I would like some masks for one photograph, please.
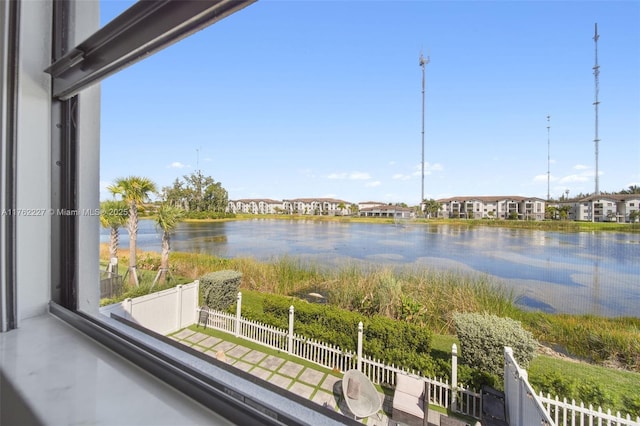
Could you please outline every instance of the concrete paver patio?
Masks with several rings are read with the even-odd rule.
[[[341,378],[331,374],[319,366],[315,368],[281,357],[273,355],[216,337],[188,329],[184,329],[169,337],[179,342],[214,358],[219,358],[222,354],[228,363],[239,369],[312,401],[321,406],[338,412],[353,419],[353,415],[348,409],[342,394]],[[375,415],[359,420],[367,425],[386,426],[398,426],[399,424],[391,419],[388,414],[392,408],[392,397],[379,392],[382,403],[382,409]],[[430,411],[429,424],[438,424],[440,414]],[[432,419],[432,415],[437,415],[438,419]]]
[[[342,398],[342,391],[340,383],[340,378],[322,371],[320,366],[315,369],[296,362],[272,355],[238,344],[189,329],[185,329],[171,336],[172,339],[215,358],[223,352],[228,363],[257,377],[312,401],[322,406],[336,411],[353,418]],[[369,425],[395,425],[381,409],[378,415],[359,420]],[[384,399],[382,392],[379,396]]]

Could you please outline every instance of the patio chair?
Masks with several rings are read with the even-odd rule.
[[[396,381],[396,385],[392,405],[392,420],[411,426],[420,426],[427,425],[429,420],[429,387],[424,380],[403,374],[397,374]]]
[[[342,381],[342,388],[344,397],[349,410],[353,413],[356,418],[365,418],[377,413],[381,408],[382,404],[380,396],[372,383],[366,375],[357,370],[353,369],[345,372]]]

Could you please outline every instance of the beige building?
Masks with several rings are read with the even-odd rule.
[[[521,220],[543,220],[545,216],[545,200],[534,197],[510,196],[461,196],[436,200],[442,207],[437,217],[452,218],[487,219],[504,219],[515,218]]]
[[[609,195],[602,194],[591,196],[576,200],[569,200],[557,203],[560,206],[569,206],[569,220],[601,222],[615,222],[626,223],[638,220],[637,216],[640,209],[640,194],[611,194]]]
[[[238,200],[230,200],[228,203],[227,212],[234,213],[263,214],[276,214],[282,212],[283,202],[281,201],[269,199],[240,199]]]
[[[351,203],[343,200],[330,198],[296,198],[298,199],[283,200],[283,209],[285,213],[294,214],[319,215],[349,215],[350,213],[349,207]]]

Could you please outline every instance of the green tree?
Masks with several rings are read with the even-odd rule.
[[[561,220],[567,220],[569,216],[569,213],[571,209],[571,206],[569,205],[563,205],[558,208],[559,215]]]
[[[164,199],[173,206],[182,208],[188,215],[193,213],[208,212],[213,212],[220,213],[226,210],[228,203],[228,193],[222,186],[221,182],[216,182],[212,177],[203,175],[201,171],[197,171],[189,175],[185,175],[182,179],[176,179],[171,187],[164,187],[162,191]]]
[[[636,185],[630,185],[628,188],[621,191],[620,190],[620,194],[640,194],[640,186]]]
[[[129,209],[128,223],[129,243],[129,266],[128,271],[130,284],[139,285],[137,273],[137,259],[136,250],[138,223],[138,210],[140,205],[149,199],[149,194],[157,192],[156,186],[154,182],[148,178],[136,176],[128,176],[130,177],[116,179],[114,183],[107,188],[114,196],[120,196]]]
[[[555,206],[546,206],[545,209],[545,218],[547,219],[554,220],[558,218],[559,216],[559,211],[557,207]]]
[[[155,219],[156,223],[156,227],[162,230],[162,241],[161,262],[159,270],[153,282],[152,287],[159,281],[165,282],[169,268],[170,237],[174,232],[179,222],[183,216],[184,212],[181,208],[175,207],[165,202],[161,204],[156,213]]]
[[[426,213],[428,217],[437,217],[439,212],[442,208],[440,203],[433,199],[425,199],[424,201],[425,209],[425,213]]]
[[[117,258],[117,251],[119,243],[119,228],[123,226],[127,223],[129,212],[128,206],[122,201],[111,200],[111,201],[102,202],[100,207],[100,222],[102,227],[110,229],[110,243],[109,248],[110,254],[110,258]]]

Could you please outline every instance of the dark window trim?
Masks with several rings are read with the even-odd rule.
[[[50,312],[76,329],[160,379],[212,410],[233,422],[243,425],[290,425],[294,426],[308,424],[307,419],[298,418],[286,411],[286,407],[273,407],[251,395],[251,389],[239,389],[205,374],[198,369],[112,326],[84,313],[70,311],[51,301]],[[302,405],[315,412],[329,424],[357,425],[361,423],[335,412],[324,409],[316,404],[294,394],[288,394],[284,397],[294,404]],[[176,347],[181,347],[178,343],[141,327],[122,318],[114,319],[163,343]],[[250,386],[261,387],[281,395],[287,392],[267,383],[263,385],[254,377],[247,373],[235,370],[232,374],[251,382]],[[210,360],[207,356],[188,348],[179,348],[184,352],[215,365],[215,360]],[[229,371],[229,366],[215,366]]]
[[[52,65],[45,70],[53,77],[53,97],[59,99],[68,99],[83,89],[120,70],[224,18],[253,3],[258,0],[176,0],[154,1],[143,0],[136,3],[120,15],[61,57],[56,57]]]
[[[7,3],[6,32],[8,37],[7,50],[6,79],[3,83],[6,83],[6,132],[1,136],[5,139],[4,157],[0,152],[0,160],[5,173],[0,176],[0,187],[3,193],[1,204],[3,209],[12,210],[16,209],[17,122],[19,62],[20,2],[12,1]],[[0,258],[4,262],[1,271],[2,277],[0,281],[4,287],[4,299],[0,298],[3,302],[0,308],[0,332],[17,328],[16,269],[16,215],[4,215],[1,220],[0,233],[3,237],[0,247]]]
[[[194,0],[140,1],[75,48],[68,46],[73,23],[70,17],[75,0],[54,0],[52,52],[53,64],[46,71],[53,76],[51,114],[52,122],[52,207],[77,211],[78,175],[78,101],[77,93],[88,86],[138,60],[254,2],[256,0]],[[301,401],[287,397],[287,404],[263,402],[250,395],[252,383],[248,389],[234,389],[155,347],[136,338],[104,322],[77,310],[78,285],[78,224],[76,215],[53,214],[52,219],[52,301],[49,308],[51,313],[86,335],[190,397],[225,417],[239,424],[274,425],[296,425],[307,424],[307,419],[294,417],[286,408]],[[305,406],[323,419],[325,424],[357,424],[335,413],[325,413],[306,402]]]
[[[66,100],[52,100],[51,110],[52,118],[51,178],[52,186],[51,208],[56,212],[60,209],[70,211],[77,211],[78,207],[77,195],[78,191],[77,171],[77,119],[78,97],[75,96]],[[75,310],[77,306],[78,285],[77,281],[78,233],[78,223],[76,215],[52,214],[51,219],[52,245],[58,244],[51,251],[52,299],[69,309]],[[52,61],[63,57],[69,48],[72,0],[60,0],[53,2]]]

